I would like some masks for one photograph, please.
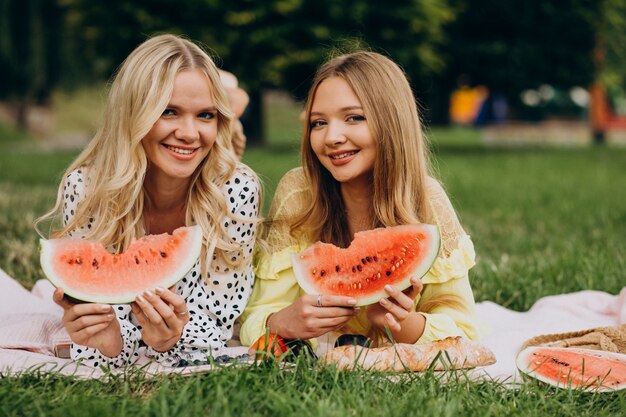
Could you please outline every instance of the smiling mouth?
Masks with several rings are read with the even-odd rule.
[[[350,151],[339,154],[331,155],[329,155],[330,158],[336,160],[345,158],[353,155],[359,152],[358,150],[353,150],[355,151]]]
[[[165,144],[164,145],[165,147],[175,153],[183,155],[188,155],[192,154],[195,150],[196,149],[184,149]]]

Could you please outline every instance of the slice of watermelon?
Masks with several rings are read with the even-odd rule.
[[[383,288],[388,284],[402,291],[411,285],[410,278],[415,277],[421,278],[429,270],[436,258],[440,247],[440,237],[436,226],[424,224],[406,225],[382,228],[356,233],[353,241],[348,248],[340,248],[333,245],[320,242],[316,243],[300,253],[292,255],[292,264],[297,281],[306,293],[351,296],[356,298],[358,306],[372,304],[389,295]]]
[[[159,286],[165,288],[170,287],[184,277],[193,266],[200,255],[203,237],[201,226],[195,226],[177,228],[172,234],[149,235],[133,242],[123,254],[111,254],[101,244],[78,239],[41,239],[41,262],[42,268],[48,279],[57,287],[63,288],[65,294],[83,301],[112,304],[131,303],[141,292]]]
[[[604,351],[574,348],[562,348],[534,346],[522,350],[518,355],[516,361],[517,366],[523,376],[530,377],[556,387],[590,390],[596,390],[601,392],[621,390],[626,388],[626,355]]]

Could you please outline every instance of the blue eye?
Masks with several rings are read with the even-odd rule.
[[[213,112],[203,112],[199,114],[198,117],[202,119],[206,119],[208,120],[212,119],[216,117],[216,114]]]
[[[360,115],[352,115],[347,118],[348,123],[349,122],[353,122],[364,121],[367,119],[364,116]]]
[[[174,109],[170,108],[167,108],[163,111],[162,116],[171,116],[176,114],[176,111]]]
[[[323,126],[327,123],[326,122],[322,120],[313,120],[315,121],[311,121],[309,125],[311,129],[312,129]]]

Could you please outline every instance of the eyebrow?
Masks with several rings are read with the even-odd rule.
[[[360,106],[347,106],[349,107],[344,107],[338,110],[342,111],[340,112],[345,112],[355,110],[361,110],[362,112],[363,108]],[[323,113],[321,112],[311,112],[310,115],[312,116],[316,115],[315,116],[323,115]]]
[[[210,107],[203,108],[198,111],[205,112],[212,112],[217,111],[217,107],[215,106],[208,106]],[[183,106],[179,105],[178,105],[174,103],[168,103],[166,107],[167,108],[172,108],[178,110]]]

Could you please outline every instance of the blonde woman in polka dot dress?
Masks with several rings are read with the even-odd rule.
[[[149,39],[135,49],[122,64],[111,86],[103,123],[88,146],[69,167],[59,190],[56,207],[40,220],[62,215],[63,227],[52,233],[52,237],[78,237],[100,242],[111,251],[117,253],[124,251],[134,239],[150,234],[170,233],[180,226],[200,225],[204,234],[202,254],[188,274],[172,288],[148,288],[129,305],[73,304],[58,287],[53,300],[64,309],[63,322],[72,340],[71,357],[91,366],[124,367],[138,359],[140,349],[160,363],[173,366],[206,361],[213,351],[222,348],[232,336],[234,323],[246,306],[253,284],[251,261],[260,204],[260,185],[253,171],[237,161],[230,142],[232,113],[216,67],[210,57],[193,42],[173,35],[161,35]]]

